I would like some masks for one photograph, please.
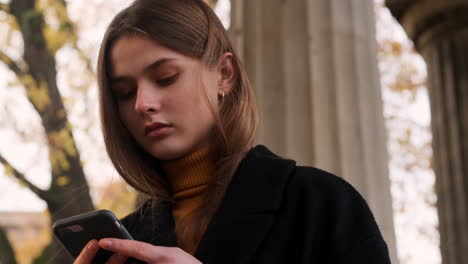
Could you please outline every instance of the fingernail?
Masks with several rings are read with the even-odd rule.
[[[94,247],[95,245],[96,240],[90,240],[92,241],[88,242],[88,244],[87,248],[90,249]]]
[[[112,245],[112,241],[108,240],[101,240],[100,243],[103,247],[110,247]]]

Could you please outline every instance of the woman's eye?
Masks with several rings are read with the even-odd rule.
[[[132,99],[135,93],[133,90],[129,90],[129,91],[122,92],[118,92],[116,93],[117,99],[122,101]]]
[[[156,83],[161,86],[168,86],[174,83],[176,80],[178,76],[178,74],[174,74],[176,75],[173,75],[169,77],[156,80]]]

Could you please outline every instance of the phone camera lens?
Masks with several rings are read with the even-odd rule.
[[[64,229],[60,229],[59,232],[60,235],[64,235],[68,233],[73,232],[68,228],[62,228]]]

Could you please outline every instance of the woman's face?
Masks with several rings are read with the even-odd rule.
[[[209,101],[216,102],[217,98],[216,83],[219,76],[215,71],[209,69],[199,60],[188,57],[160,45],[154,41],[142,36],[123,36],[115,42],[110,51],[110,86],[117,102],[120,118],[134,138],[143,148],[153,156],[161,160],[170,160],[180,158],[192,152],[209,143],[215,123],[215,119],[204,94],[202,85],[209,85],[206,89]]]

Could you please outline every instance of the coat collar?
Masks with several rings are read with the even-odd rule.
[[[210,264],[219,263],[248,263],[254,253],[270,229],[274,221],[274,212],[280,208],[284,191],[290,176],[295,167],[295,162],[278,157],[263,146],[257,146],[248,153],[246,157],[241,163],[228,188],[218,211],[213,217],[200,243],[195,255],[201,262]]]
[[[295,168],[295,161],[283,159],[270,152],[265,146],[259,145],[250,151],[240,164],[228,188],[217,212],[213,217],[195,253],[195,257],[206,264],[225,263],[223,264],[247,263],[252,260],[253,255],[272,226],[274,221],[274,214],[281,206],[284,192],[290,176]],[[154,245],[169,246],[176,246],[176,237],[174,231],[174,221],[172,217],[170,204],[164,202],[153,205],[153,230],[147,234],[159,234],[150,240]]]

